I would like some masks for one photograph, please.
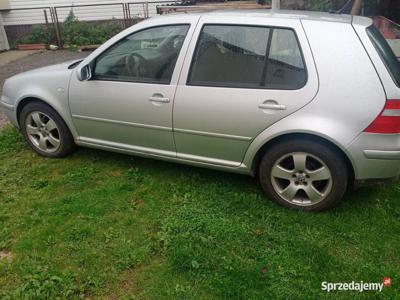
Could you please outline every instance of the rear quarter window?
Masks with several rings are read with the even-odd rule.
[[[393,79],[397,85],[400,86],[400,63],[398,58],[391,47],[388,42],[376,27],[373,25],[367,28],[367,33],[373,44],[387,68]]]

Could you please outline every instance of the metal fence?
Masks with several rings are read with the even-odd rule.
[[[21,22],[17,24],[7,25],[4,26],[8,39],[11,45],[15,45],[15,43],[30,34],[35,25],[41,26],[45,26],[50,33],[54,36],[54,42],[62,49],[64,42],[62,24],[72,9],[77,15],[79,21],[91,23],[94,26],[106,22],[112,22],[121,25],[121,29],[127,28],[143,19],[151,17],[158,13],[158,7],[163,5],[180,4],[181,2],[166,0],[160,0],[158,1],[128,2],[120,2],[93,4],[71,5],[48,7],[33,7],[2,10],[8,14],[15,14],[21,17]],[[24,19],[25,15],[35,19],[36,21],[29,25],[29,18]]]
[[[50,7],[36,7],[32,8],[20,8],[4,10],[0,12],[5,12],[8,14],[12,12],[17,13],[22,16],[27,15],[31,15],[42,19],[42,24],[46,26],[50,31],[53,26],[53,20],[51,11],[52,11]],[[14,42],[20,38],[28,35],[31,33],[33,24],[26,24],[20,17],[21,24],[3,25],[10,45]],[[48,20],[51,18],[51,21]]]

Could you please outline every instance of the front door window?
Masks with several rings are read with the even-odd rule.
[[[154,83],[169,84],[171,79],[176,62],[184,40],[190,25],[172,25],[170,26],[154,27],[137,32],[121,40],[101,54],[96,60],[94,75],[94,80],[133,81],[131,82]]]

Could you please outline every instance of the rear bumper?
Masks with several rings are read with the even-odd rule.
[[[362,133],[353,141],[347,149],[351,157],[355,170],[355,180],[383,179],[398,178],[400,174],[400,134],[380,134]]]

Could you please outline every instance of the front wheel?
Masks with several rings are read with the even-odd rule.
[[[57,112],[44,103],[35,101],[27,104],[21,111],[19,123],[23,134],[28,143],[34,151],[43,156],[58,158],[66,155],[73,151],[76,147],[72,136],[67,126]]]
[[[342,156],[326,144],[311,140],[297,139],[289,140],[276,144],[267,150],[261,162],[259,171],[261,184],[266,194],[276,202],[286,207],[310,211],[321,211],[330,208],[340,201],[346,191],[348,180],[347,166]]]

